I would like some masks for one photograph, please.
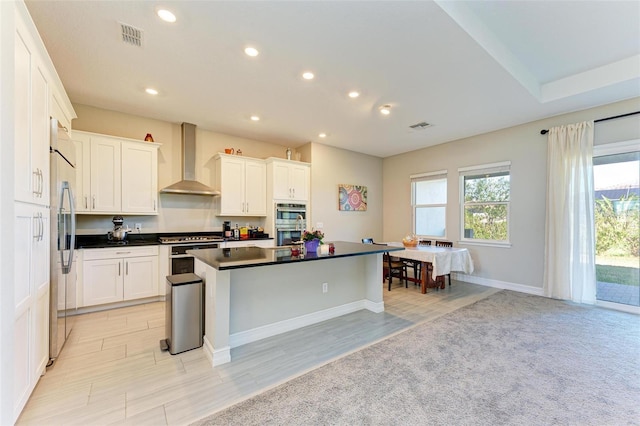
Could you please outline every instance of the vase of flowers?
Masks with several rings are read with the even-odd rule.
[[[305,245],[305,251],[308,253],[313,253],[317,252],[318,247],[322,242],[323,237],[324,239],[324,235],[320,230],[310,231],[311,232],[305,230],[302,235],[302,240]]]

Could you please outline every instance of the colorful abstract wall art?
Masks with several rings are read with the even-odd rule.
[[[339,211],[367,211],[367,186],[340,184],[338,185],[339,195]]]

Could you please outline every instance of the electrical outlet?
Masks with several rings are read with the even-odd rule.
[[[328,291],[328,282],[327,284],[326,282],[322,284],[322,289],[323,293],[327,293]]]
[[[316,227],[316,229],[323,229],[323,222],[317,222]]]
[[[134,228],[134,229],[138,231],[139,234],[142,228],[142,224],[140,223],[135,223]]]

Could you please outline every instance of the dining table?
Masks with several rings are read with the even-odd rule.
[[[421,287],[421,293],[426,293],[430,283],[434,284],[438,282],[437,277],[449,274],[453,271],[459,271],[469,274],[474,271],[474,265],[468,249],[456,247],[446,247],[419,245],[410,247],[404,246],[402,242],[386,242],[388,246],[404,247],[404,250],[393,252],[393,256],[406,259],[419,261],[422,263],[421,268],[421,276],[419,280]],[[442,289],[445,288],[444,280],[440,280]],[[431,269],[431,278],[426,274]],[[433,268],[428,268],[429,262]]]

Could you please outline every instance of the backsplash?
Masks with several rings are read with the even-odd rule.
[[[248,225],[265,227],[265,217],[218,217],[213,214],[213,197],[196,196],[192,195],[160,194],[159,212],[158,216],[149,216],[123,215],[125,227],[134,228],[136,223],[141,223],[143,233],[222,231],[223,221],[231,221],[231,226],[235,227],[236,222],[239,226]],[[114,215],[77,215],[77,234],[82,235],[103,234],[113,229],[112,219]]]

